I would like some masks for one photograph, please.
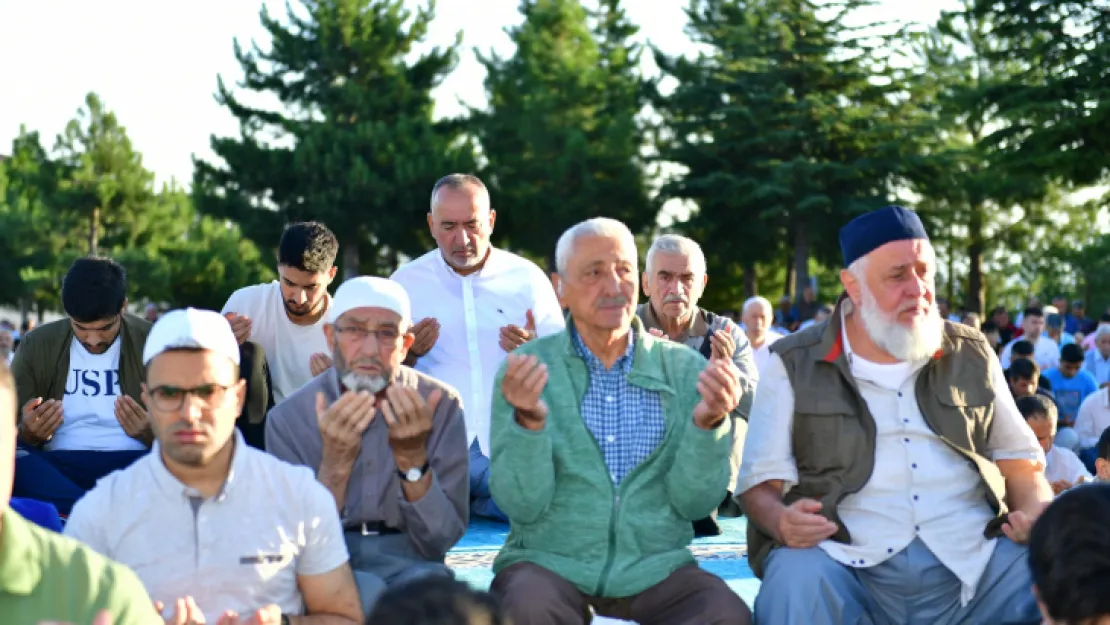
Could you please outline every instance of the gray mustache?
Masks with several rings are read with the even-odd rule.
[[[629,300],[628,297],[621,297],[601,298],[598,302],[597,307],[624,306],[628,304]]]
[[[664,297],[663,303],[669,303],[674,302],[685,303],[686,299],[676,294],[669,294]]]

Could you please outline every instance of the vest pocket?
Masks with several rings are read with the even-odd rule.
[[[937,417],[929,420],[939,430],[938,434],[946,438],[953,444],[966,450],[984,454],[993,420],[994,391],[988,387],[972,386],[942,388],[934,395],[937,403],[933,406],[920,406],[928,418],[927,410],[934,410]]]
[[[804,475],[812,471],[823,473],[848,468],[862,450],[862,444],[865,439],[856,407],[850,402],[839,396],[798,398],[793,431],[794,454],[800,473]]]

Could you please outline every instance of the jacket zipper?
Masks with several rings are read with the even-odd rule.
[[[598,586],[597,596],[604,597],[610,571],[615,560],[616,550],[615,544],[617,531],[617,516],[620,511],[620,494],[618,490],[614,495],[613,508],[610,521],[607,559],[602,571]]]

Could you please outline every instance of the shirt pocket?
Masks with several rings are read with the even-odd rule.
[[[847,470],[864,450],[865,438],[860,422],[859,410],[851,401],[839,396],[809,396],[801,395],[796,400],[793,430],[794,454],[800,474],[834,472],[838,473]]]

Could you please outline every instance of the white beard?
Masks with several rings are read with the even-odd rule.
[[[345,388],[354,391],[367,391],[373,394],[378,393],[388,385],[388,380],[383,376],[365,375],[352,372],[347,372],[342,377],[342,382]]]
[[[944,320],[940,317],[938,309],[935,304],[931,306],[925,318],[917,322],[912,329],[898,322],[897,315],[888,315],[881,311],[875,298],[866,285],[861,281],[861,293],[862,297],[861,318],[866,331],[873,342],[899,361],[912,362],[932,357],[942,346]]]

